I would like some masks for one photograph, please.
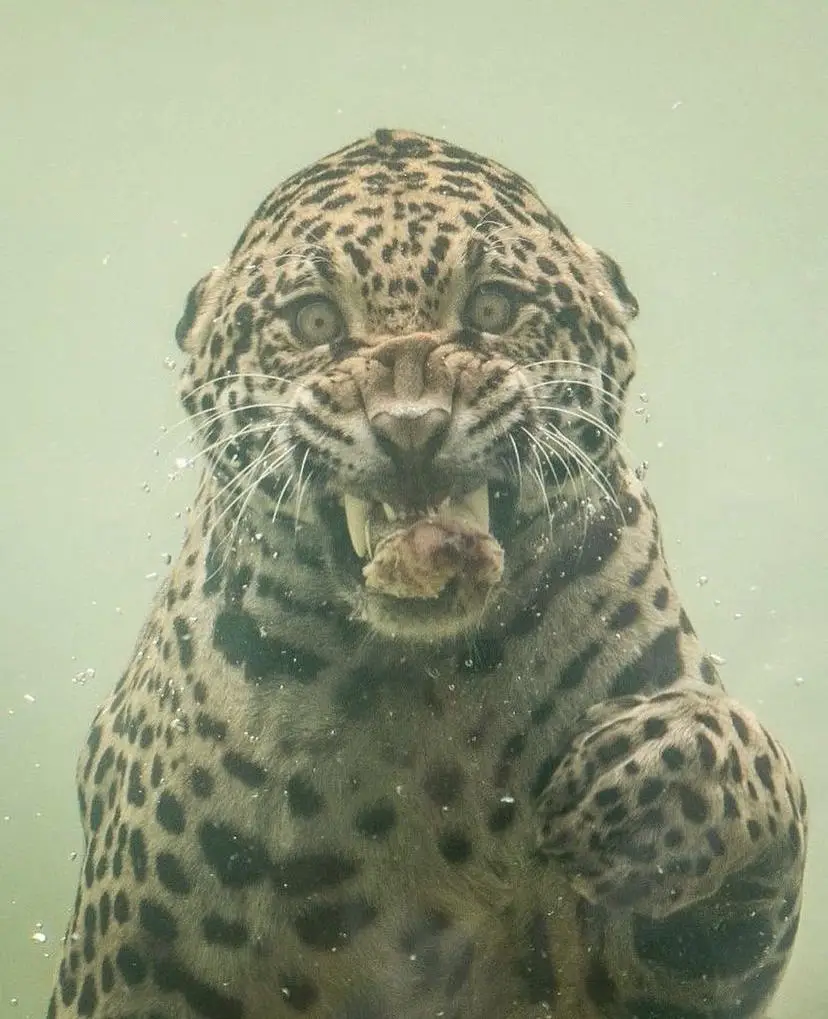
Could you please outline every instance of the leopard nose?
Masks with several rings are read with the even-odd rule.
[[[376,413],[369,421],[378,441],[392,459],[405,458],[415,455],[432,455],[442,442],[450,422],[450,412],[442,407],[433,407],[422,408],[415,405],[402,405]]]
[[[365,408],[370,425],[379,444],[392,459],[404,463],[413,460],[421,461],[433,455],[444,439],[449,428],[451,418],[453,378],[439,349],[439,338],[429,333],[416,333],[390,338],[380,343],[372,350],[362,387]]]

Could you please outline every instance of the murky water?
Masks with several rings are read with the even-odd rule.
[[[225,253],[262,194],[293,169],[378,125],[409,126],[487,153],[525,174],[575,231],[618,257],[643,306],[634,330],[641,367],[627,435],[659,506],[672,568],[693,621],[722,666],[729,689],[771,723],[805,773],[813,807],[809,886],[798,948],[774,1010],[775,1019],[814,1017],[828,1008],[824,859],[828,850],[822,713],[828,714],[824,441],[828,257],[825,190],[828,10],[820,0],[785,5],[765,0],[557,3],[422,2],[418,4],[298,2],[68,4],[43,0],[0,9],[0,136],[3,145],[0,244],[4,344],[2,565],[4,575],[0,744],[0,1017],[42,1016],[77,875],[80,835],[73,783],[74,761],[96,704],[119,676],[167,559],[177,549],[193,477],[175,466],[189,452],[174,395],[173,328],[189,285]]]

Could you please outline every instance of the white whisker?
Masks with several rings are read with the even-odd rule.
[[[577,401],[577,388],[581,387],[590,391],[600,398],[614,405],[617,412],[625,408],[625,400],[592,381],[585,379],[565,378],[551,378],[533,384],[528,387],[531,391],[545,390],[554,386],[561,387],[569,391],[569,395]],[[545,398],[549,398],[548,394],[544,393]]]
[[[519,450],[514,438],[510,432],[508,436],[512,449],[516,466],[516,472],[518,483],[518,499],[520,499],[523,487],[521,458]]]
[[[244,478],[259,472],[256,476],[229,500],[222,508],[218,516],[212,523],[210,529],[211,534],[219,527],[222,522],[235,507],[239,506],[233,525],[220,543],[226,545],[224,557],[211,576],[224,567],[231,553],[237,532],[250,501],[264,479],[277,470],[292,453],[293,447],[286,449],[273,462],[267,461],[267,445],[255,460],[241,471],[212,498],[211,505],[217,503],[221,495]],[[264,470],[258,470],[264,465]]]
[[[554,517],[549,501],[548,496],[547,487],[544,476],[543,465],[540,459],[540,454],[537,445],[533,443],[532,451],[537,463],[535,466],[530,469],[530,473],[535,479],[542,496],[546,510],[548,530],[551,538],[553,533],[552,528]]]
[[[266,434],[274,430],[268,422],[258,422],[246,426],[228,435],[224,436],[212,443],[202,448],[188,458],[193,463],[213,453],[219,448],[223,454],[227,447],[237,443],[242,439],[251,436]],[[195,433],[188,441],[192,442],[198,437]],[[212,462],[217,462],[220,456],[214,456]]]
[[[208,379],[191,389],[184,387],[187,398],[191,399],[206,389],[215,389],[218,383],[230,382],[236,380],[260,380],[277,384],[283,384],[287,386],[294,386],[301,390],[307,389],[306,383],[301,380],[262,372],[240,372],[232,373],[228,372]]]
[[[295,520],[295,526],[298,530],[300,523],[300,511],[303,492],[304,487],[307,482],[303,480],[303,474],[308,458],[310,450],[306,448],[304,455],[300,464],[297,482],[297,492],[295,510],[294,516]]]
[[[609,425],[604,420],[581,408],[571,407],[564,407],[556,405],[539,404],[537,409],[556,412],[574,419],[583,421],[593,427],[611,441],[612,444],[626,454],[632,455],[628,446],[616,430]]]
[[[603,470],[573,441],[553,425],[544,424],[539,426],[539,430],[554,444],[560,446],[581,468],[584,474],[593,480],[609,503],[614,507],[623,523],[624,519],[622,510],[609,480]]]
[[[283,500],[294,478],[294,474],[292,471],[285,480],[276,501],[270,522],[274,524],[279,515],[279,511]]]

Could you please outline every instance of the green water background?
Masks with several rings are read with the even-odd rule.
[[[94,709],[123,668],[168,553],[177,549],[193,477],[168,481],[187,429],[161,434],[181,417],[175,401],[172,331],[189,284],[225,255],[259,198],[288,172],[379,125],[408,127],[446,137],[500,159],[528,177],[577,233],[618,257],[643,307],[635,332],[641,367],[626,434],[661,510],[669,558],[691,617],[711,650],[724,658],[724,680],[784,740],[808,779],[813,821],[806,909],[796,955],[773,1015],[777,1019],[811,1019],[828,1014],[826,686],[828,581],[826,537],[826,429],[828,4],[823,0],[525,0],[468,2],[137,0],[0,2],[0,322],[2,329],[0,595],[0,1018],[41,1017],[77,875],[80,835],[73,783],[74,760]]]

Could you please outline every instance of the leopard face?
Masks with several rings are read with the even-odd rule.
[[[177,336],[191,359],[183,380],[183,401],[199,428],[230,519],[241,507],[296,521],[323,548],[333,598],[385,636],[433,640],[470,630],[496,608],[518,558],[510,554],[542,518],[552,530],[563,520],[604,508],[610,497],[623,400],[633,372],[633,351],[624,325],[637,308],[616,264],[572,236],[521,177],[484,158],[437,140],[403,132],[379,131],[290,177],[262,203],[227,262],[194,287]]]

